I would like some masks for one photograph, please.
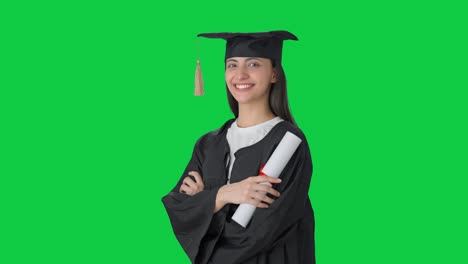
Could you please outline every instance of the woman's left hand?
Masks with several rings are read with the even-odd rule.
[[[184,179],[179,191],[187,194],[192,196],[199,192],[203,191],[204,189],[204,184],[201,175],[196,171],[190,171],[188,174],[194,177],[195,181],[190,177],[187,177]]]

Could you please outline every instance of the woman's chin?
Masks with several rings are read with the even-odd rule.
[[[254,99],[250,97],[246,97],[238,96],[239,97],[234,97],[239,104],[248,105],[246,104],[251,104],[255,101]]]

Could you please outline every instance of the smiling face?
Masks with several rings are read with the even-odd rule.
[[[276,76],[270,59],[254,57],[233,57],[226,60],[225,80],[229,90],[239,104],[248,104],[266,100],[268,103],[268,98],[271,84],[276,82]]]

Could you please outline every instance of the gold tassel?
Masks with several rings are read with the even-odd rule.
[[[201,70],[200,65],[200,61],[198,58],[197,63],[195,77],[195,96],[203,96],[204,94],[203,83]]]

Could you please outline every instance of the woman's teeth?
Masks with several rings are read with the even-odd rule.
[[[249,88],[253,86],[252,84],[239,84],[235,85],[236,88],[241,89],[245,89]]]

